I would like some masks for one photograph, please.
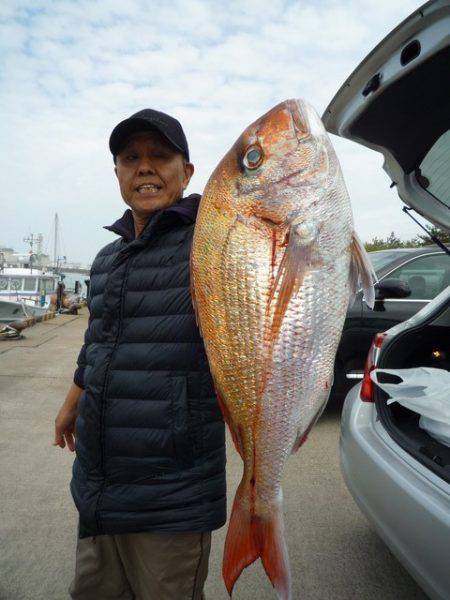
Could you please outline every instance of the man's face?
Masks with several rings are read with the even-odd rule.
[[[141,219],[149,217],[154,211],[167,208],[182,196],[183,188],[187,186],[194,170],[193,165],[185,160],[182,154],[173,147],[159,131],[151,130],[133,134],[117,156],[115,171],[118,179],[121,193],[124,200],[131,208],[134,214]]]

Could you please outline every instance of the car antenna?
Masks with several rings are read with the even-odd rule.
[[[405,206],[402,209],[415,223],[419,225],[436,244],[445,252],[450,256],[450,249],[433,234],[423,225],[415,218],[413,216],[409,211],[415,210],[411,207]]]

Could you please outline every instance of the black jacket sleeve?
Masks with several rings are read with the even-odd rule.
[[[77,367],[74,373],[73,380],[76,385],[84,390],[84,372],[86,364],[86,349],[90,342],[89,337],[89,325],[85,333],[84,339],[84,343],[82,346],[77,359]]]

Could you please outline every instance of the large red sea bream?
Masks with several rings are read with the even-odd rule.
[[[284,535],[281,486],[284,466],[290,454],[299,448],[326,404],[332,383],[334,360],[350,298],[362,287],[368,304],[374,305],[373,273],[368,257],[354,230],[351,206],[337,157],[320,119],[309,104],[301,100],[288,100],[279,104],[248,127],[220,162],[209,179],[200,205],[191,256],[193,296],[221,409],[244,465],[242,480],[236,492],[224,550],[223,575],[229,594],[243,569],[260,557],[279,599],[291,599],[289,563]]]

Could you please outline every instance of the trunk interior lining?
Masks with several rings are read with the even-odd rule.
[[[395,402],[387,406],[388,395],[376,386],[375,393],[375,398],[378,414],[384,426],[393,439],[406,451],[440,477],[450,484],[450,447],[439,442],[419,427],[420,415]],[[434,326],[430,325],[414,330],[408,330],[394,339],[390,346],[382,353],[379,368],[399,369],[425,366],[450,370],[450,336],[449,327]],[[436,351],[440,351],[440,356],[436,356]]]

